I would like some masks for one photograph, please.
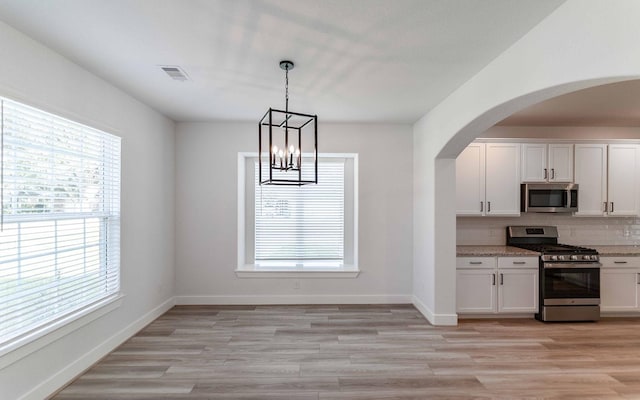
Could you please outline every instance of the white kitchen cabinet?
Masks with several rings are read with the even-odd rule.
[[[640,257],[601,257],[602,264],[600,277],[601,297],[601,312],[635,312],[640,311]]]
[[[575,144],[575,181],[579,186],[579,199],[577,216],[634,216],[640,214],[638,185],[640,158],[640,146],[633,144]]]
[[[631,216],[640,214],[640,210],[638,206],[638,168],[640,156],[640,146],[633,144],[609,144],[608,167],[608,196],[609,206],[608,215],[617,216]]]
[[[456,289],[457,313],[494,313],[497,308],[497,291],[495,290],[496,276],[494,269],[460,269],[456,271],[457,282],[456,280]]]
[[[458,157],[456,163],[456,205],[457,215],[464,216],[520,216],[520,145],[513,143],[471,143]]]
[[[537,312],[539,287],[538,278],[539,272],[537,266],[534,268],[518,268],[500,269],[498,272],[498,312],[507,313],[529,312],[533,313]]]
[[[457,268],[456,274],[457,278],[456,287],[457,312],[461,314],[526,313],[537,313],[538,305],[538,257],[458,257],[456,262]]]
[[[522,145],[521,166],[521,182],[573,182],[573,144],[554,144],[528,143]]]
[[[485,145],[478,143],[472,143],[456,158],[456,209],[458,215],[475,216],[480,216],[484,215],[485,193]]]

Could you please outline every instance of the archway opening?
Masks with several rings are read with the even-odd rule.
[[[613,140],[640,140],[640,113],[635,116],[635,92],[640,93],[640,80],[636,77],[625,76],[572,82],[520,96],[490,109],[475,118],[450,138],[437,155],[434,172],[435,178],[434,182],[435,206],[434,230],[441,236],[440,241],[452,241],[457,244],[505,245],[505,226],[529,223],[540,219],[534,216],[497,218],[485,217],[456,217],[455,198],[460,188],[451,189],[452,183],[455,188],[455,158],[475,139],[503,139],[522,143],[528,140],[602,141]],[[577,228],[581,223],[570,222],[567,216],[555,220],[550,216],[545,216],[544,222],[561,224],[573,235],[566,240],[575,244],[590,244],[581,241],[584,237]],[[438,269],[434,275],[439,276],[438,282],[450,283],[447,292],[456,294],[455,268]],[[610,119],[603,118],[598,122],[595,115],[578,115],[581,109],[587,110],[598,105],[593,103],[600,96],[607,96],[606,107],[600,109]],[[455,255],[441,252],[435,256],[435,265],[455,266]],[[561,113],[549,114],[549,108],[563,103],[572,102],[565,111],[565,117]],[[611,98],[614,93],[618,96],[612,103]],[[439,302],[436,294],[434,301]],[[548,126],[552,121],[554,126]],[[582,96],[583,102],[578,101]],[[535,123],[536,118],[541,122]]]

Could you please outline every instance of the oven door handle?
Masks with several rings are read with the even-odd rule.
[[[543,269],[551,269],[574,268],[599,268],[603,265],[599,262],[577,263],[555,263],[543,262]]]

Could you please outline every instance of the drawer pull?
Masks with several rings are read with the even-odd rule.
[[[479,261],[470,261],[469,264],[474,265],[480,265],[484,263],[480,261]]]
[[[614,261],[614,264],[627,264],[627,261]]]
[[[527,263],[524,261],[513,261],[513,264],[516,265],[523,265]]]

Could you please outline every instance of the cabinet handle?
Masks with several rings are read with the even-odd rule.
[[[523,261],[522,261],[513,261],[513,264],[516,265],[523,265],[527,263]]]
[[[487,203],[487,212],[491,212],[491,203],[489,200]]]
[[[611,211],[613,214],[614,210],[614,202],[611,202]]]
[[[544,179],[547,179],[548,175],[547,168],[544,168]]]
[[[492,285],[495,286],[496,284],[496,274],[494,274],[496,273],[492,274]]]
[[[551,170],[551,179],[555,179],[555,170],[553,167]]]
[[[637,284],[640,284],[640,273],[637,273]]]
[[[480,265],[483,263],[480,261],[470,261],[469,264],[474,265]]]
[[[614,264],[627,264],[627,261],[614,261]]]
[[[501,273],[500,276],[500,285],[503,285],[504,283],[504,274]]]
[[[484,209],[483,205],[483,201],[480,201],[480,212],[483,212],[484,211],[483,207]]]
[[[607,206],[607,202],[604,202],[604,212],[607,212],[608,208]]]

